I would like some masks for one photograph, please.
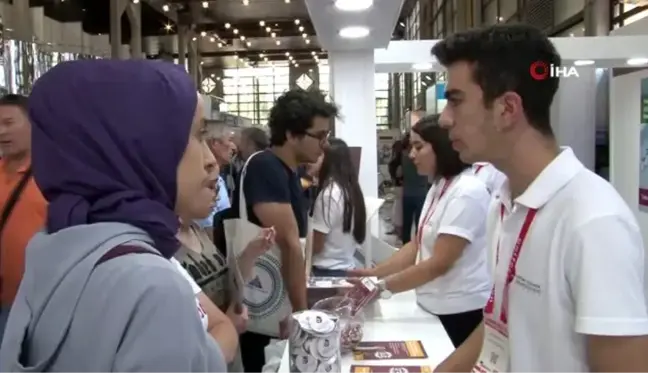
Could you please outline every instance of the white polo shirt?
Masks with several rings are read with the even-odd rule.
[[[329,183],[318,195],[314,203],[312,221],[313,229],[326,235],[324,246],[321,252],[313,255],[312,261],[312,265],[317,268],[334,270],[347,270],[355,268],[355,262],[354,255],[359,245],[355,240],[352,234],[353,224],[350,232],[343,233],[343,218],[344,206],[343,191],[337,183]]]
[[[491,284],[490,275],[487,265],[486,234],[486,218],[491,197],[484,183],[476,178],[472,170],[468,169],[453,179],[441,198],[438,197],[446,180],[441,180],[435,183],[428,192],[419,221],[419,226],[422,230],[422,246],[418,249],[417,263],[433,257],[435,241],[439,235],[444,234],[461,237],[469,242],[461,256],[447,273],[415,289],[419,305],[429,312],[438,315],[454,314],[483,308],[490,294]],[[427,221],[426,219],[433,199],[436,206]],[[414,238],[418,240],[418,233]]]
[[[560,154],[511,205],[507,183],[501,191],[501,201],[505,207],[503,223],[500,217],[500,203],[494,204],[490,212],[489,239],[494,252],[501,233],[499,257],[495,270],[495,315],[500,313],[503,286],[514,246],[529,209],[538,209],[521,249],[516,270],[516,276],[510,287],[508,319],[510,371],[557,371],[570,372],[589,371],[586,360],[586,335],[619,336],[648,335],[648,319],[644,282],[644,249],[639,227],[631,211],[613,187],[608,182],[584,167],[569,148],[564,148]]]
[[[476,177],[485,183],[490,193],[494,195],[497,195],[507,179],[505,175],[491,164],[483,162],[480,162],[473,164],[473,170]]]

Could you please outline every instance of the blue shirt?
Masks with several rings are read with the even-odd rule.
[[[209,217],[195,222],[200,226],[204,228],[211,228],[213,225],[214,214],[218,213],[231,207],[230,203],[227,186],[225,180],[219,176],[218,182],[219,192],[217,202],[212,211]]]

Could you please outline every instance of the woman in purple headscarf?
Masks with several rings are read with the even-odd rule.
[[[220,348],[206,332],[199,316],[205,307],[197,304],[188,282],[170,260],[178,248],[178,216],[200,216],[215,199],[214,177],[208,172],[213,162],[203,140],[203,109],[189,76],[177,66],[160,62],[142,61],[87,60],[59,64],[36,81],[29,103],[29,111],[33,126],[32,166],[35,180],[49,203],[47,223],[44,232],[37,234],[27,248],[25,274],[10,314],[0,352],[0,371],[226,371],[226,362]],[[233,326],[226,318],[222,326],[237,334]]]

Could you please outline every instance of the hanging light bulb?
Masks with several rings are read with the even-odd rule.
[[[265,20],[264,22],[263,20],[259,22],[259,24],[261,27],[265,26]]]
[[[310,40],[308,39],[306,39],[305,42],[306,44],[310,44]]]
[[[279,45],[281,45],[281,41],[280,40],[276,40],[275,44],[278,46]]]
[[[162,7],[162,8],[164,12],[168,12],[170,9],[169,5],[168,4],[164,4]]]
[[[231,24],[230,23],[226,23],[225,22],[224,27],[227,29],[231,28]]]
[[[207,1],[203,1],[202,3],[202,7],[204,8],[208,8],[209,7],[209,3]]]

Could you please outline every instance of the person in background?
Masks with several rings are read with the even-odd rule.
[[[552,42],[543,31],[526,24],[499,24],[481,29],[455,33],[433,46],[432,53],[447,70],[445,94],[448,102],[441,115],[441,125],[448,129],[454,146],[464,162],[490,162],[508,178],[500,192],[500,198],[490,211],[489,220],[496,222],[488,233],[495,266],[493,291],[484,310],[484,321],[468,340],[436,368],[440,372],[496,371],[525,372],[648,372],[648,313],[646,305],[645,249],[636,216],[612,185],[585,167],[570,148],[559,147],[550,122],[551,105],[560,83],[558,78],[532,79],[528,67],[539,61],[547,65],[561,66],[561,58]]]
[[[171,261],[180,246],[176,236],[179,227],[178,216],[199,216],[215,198],[213,178],[207,168],[203,104],[189,75],[176,65],[157,61],[104,59],[63,62],[48,70],[34,85],[29,101],[29,114],[32,121],[32,164],[34,177],[49,205],[45,229],[34,236],[27,251],[25,274],[9,316],[0,352],[0,371],[163,371],[204,372],[225,371],[227,367],[221,349],[205,329],[217,306],[197,301],[191,282]],[[235,329],[225,316],[229,328]]]
[[[309,216],[312,212],[312,209],[314,205],[319,186],[319,174],[322,163],[323,153],[316,162],[298,166],[298,173],[303,191],[304,197],[307,202],[306,206]]]
[[[366,240],[366,210],[363,194],[353,167],[349,148],[343,140],[334,138],[329,140],[329,145],[325,151],[319,174],[320,185],[313,209],[312,276],[329,276],[342,277],[346,276],[348,271],[355,268],[355,262],[354,255],[359,246]]]
[[[305,238],[307,234],[307,211],[297,170],[298,165],[317,161],[327,143],[330,131],[331,120],[338,115],[338,109],[334,104],[327,102],[324,95],[319,92],[294,89],[280,95],[270,112],[268,126],[270,130],[270,148],[249,159],[242,187],[246,202],[247,213],[251,222],[263,227],[274,227],[276,232],[276,241],[281,253],[281,267],[283,279],[293,311],[296,312],[307,308],[305,262],[300,238]],[[249,332],[241,334],[241,349],[244,367],[246,372],[260,372],[265,362],[265,348],[270,342],[270,336]],[[238,212],[239,196],[236,192],[234,198],[233,209]],[[278,291],[273,288],[267,291]]]
[[[486,218],[491,198],[485,184],[475,177],[470,165],[462,162],[457,152],[453,149],[447,131],[439,126],[437,114],[423,118],[412,127],[410,141],[410,155],[419,172],[434,181],[426,197],[415,240],[410,241],[390,258],[375,268],[356,271],[359,275],[379,277],[381,290],[390,293],[399,293],[416,288],[417,303],[425,310],[438,316],[454,347],[459,347],[482,322],[482,309],[486,303],[491,286],[487,261]]]
[[[403,151],[401,155],[401,165],[403,181],[402,194],[402,227],[401,238],[403,245],[411,241],[411,231],[417,229],[419,219],[429,186],[427,178],[419,174],[415,165],[409,156],[410,146],[411,148],[409,132],[403,139]]]
[[[404,150],[403,147],[403,140],[396,140],[392,147],[391,159],[388,165],[389,174],[394,186],[394,198],[391,221],[394,229],[386,234],[392,235],[394,234],[401,238],[402,232],[402,220],[403,216],[402,205],[403,191],[402,154]]]
[[[473,170],[478,179],[482,180],[486,185],[491,195],[497,196],[500,190],[506,181],[506,176],[501,172],[495,168],[492,164],[485,162],[477,162],[473,164]]]
[[[202,303],[214,303],[218,308],[215,316],[209,317],[208,331],[219,344],[228,363],[228,372],[242,372],[238,341],[238,334],[245,331],[247,320],[247,309],[242,305],[235,302],[236,297],[232,292],[240,290],[232,288],[228,273],[233,269],[228,267],[225,256],[214,245],[204,228],[199,227],[194,221],[196,217],[207,216],[217,202],[218,197],[206,206],[200,215],[192,216],[180,216],[180,228],[177,236],[181,245],[174,257],[190,275],[200,289],[199,298]],[[270,248],[274,241],[273,229],[263,229],[256,240],[251,241],[238,260],[238,269],[241,273],[243,279],[249,279],[257,258]],[[219,186],[217,182],[220,170],[211,153],[207,149],[205,157],[208,161],[207,168],[212,178],[211,182],[216,189],[214,195],[219,196],[218,190]],[[225,323],[223,314],[228,317],[238,333],[233,333],[229,327],[230,323]]]
[[[25,249],[31,237],[44,226],[46,215],[47,204],[31,175],[31,126],[27,112],[27,97],[19,95],[9,94],[0,98],[0,151],[3,155],[0,161],[0,321],[0,341],[9,312],[21,282],[25,265]]]
[[[266,150],[269,146],[269,138],[267,133],[263,129],[256,127],[249,127],[242,130],[240,136],[240,145],[238,148],[238,155],[241,160],[245,161],[253,154],[259,151]]]
[[[228,128],[222,125],[208,125],[206,140],[209,148],[212,152],[217,163],[221,171],[229,166],[236,148],[233,142],[234,133]],[[214,224],[214,215],[225,210],[229,209],[231,205],[226,181],[227,173],[219,175],[218,179],[219,189],[219,194],[217,202],[213,208],[212,212],[208,217],[197,222],[198,225],[211,231]],[[213,234],[208,232],[210,236]]]

